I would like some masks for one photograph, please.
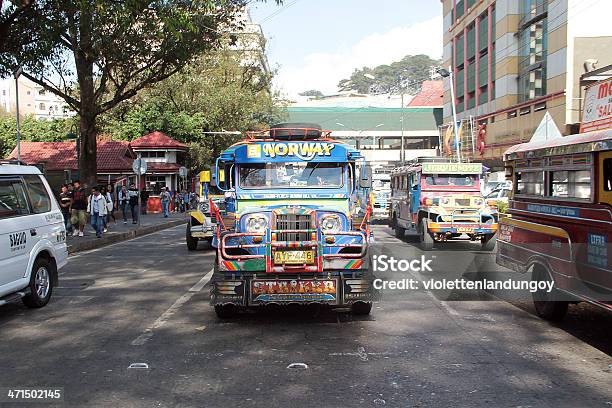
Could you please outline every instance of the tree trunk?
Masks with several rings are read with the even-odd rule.
[[[79,170],[81,181],[83,183],[87,183],[89,188],[97,185],[97,153],[97,142],[96,138],[97,134],[95,124],[95,116],[85,114],[80,116],[80,134],[81,142],[80,147]]]

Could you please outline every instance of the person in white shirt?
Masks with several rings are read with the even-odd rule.
[[[88,202],[87,211],[91,217],[91,226],[95,229],[97,237],[101,239],[104,227],[104,219],[108,213],[106,199],[100,192],[99,187],[93,187],[91,196],[89,198]]]

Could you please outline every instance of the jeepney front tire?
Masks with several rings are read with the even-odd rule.
[[[563,319],[567,312],[569,302],[554,300],[557,296],[558,292],[553,285],[553,290],[549,293],[544,290],[538,290],[533,293],[533,301],[535,310],[538,316],[544,319],[552,321],[559,321]],[[532,281],[550,281],[552,278],[547,270],[543,266],[537,265],[533,267],[532,276]]]
[[[372,302],[355,302],[351,307],[351,313],[354,315],[369,315],[371,312],[372,306]]]
[[[189,251],[193,251],[197,249],[198,243],[198,239],[191,236],[191,224],[189,223],[187,227],[186,234],[186,239],[187,247]]]
[[[406,230],[397,223],[397,220],[394,216],[394,220],[395,228],[394,226],[395,232],[395,234],[396,238],[400,239],[404,239]]]
[[[481,240],[481,246],[483,251],[487,251],[489,252],[494,250],[496,245],[497,239],[497,238],[496,234],[488,234],[484,236],[483,236]]]
[[[238,313],[238,309],[236,306],[229,304],[231,305],[216,305],[214,306],[215,312],[218,318],[223,319],[229,319],[235,317]]]
[[[429,232],[428,225],[428,219],[424,218],[421,221],[421,226],[419,231],[420,245],[422,250],[427,251],[433,250],[435,241],[433,237]]]

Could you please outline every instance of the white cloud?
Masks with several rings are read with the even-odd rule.
[[[299,66],[291,67],[285,67],[281,66],[275,81],[276,88],[293,97],[299,92],[309,89],[318,89],[324,93],[329,94],[337,92],[337,83],[341,80],[350,76],[354,69],[366,66],[372,67],[397,61],[407,55],[424,54],[436,59],[441,58],[443,42],[442,17],[438,16],[432,19],[407,26],[394,28],[387,32],[369,35],[347,49],[339,49],[334,53],[315,53],[306,55]]]

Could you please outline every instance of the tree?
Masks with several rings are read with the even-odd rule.
[[[324,96],[324,95],[321,91],[317,90],[309,90],[299,93],[300,96],[309,96],[317,98],[320,98]]]
[[[35,27],[38,33],[35,47],[20,43],[18,49],[0,53],[0,64],[5,75],[20,65],[24,67],[23,75],[47,90],[63,98],[79,116],[81,147],[79,167],[82,177],[91,183],[96,181],[96,119],[123,101],[133,97],[144,88],[170,77],[197,56],[218,47],[226,33],[238,28],[233,17],[245,4],[247,0],[205,0],[195,1],[173,0],[142,0],[120,1],[96,0],[41,0],[36,2],[36,13],[18,13],[11,22],[12,26]]]
[[[180,141],[190,145],[190,167],[194,170],[200,170],[212,164],[220,152],[242,137],[237,135],[209,132],[242,131],[260,129],[283,120],[285,113],[283,108],[275,105],[273,96],[270,92],[272,74],[263,69],[257,62],[244,58],[240,52],[226,49],[204,55],[172,77],[158,83],[135,98],[119,105],[103,118],[104,131],[116,137],[130,140],[155,130],[159,130]]]
[[[46,120],[38,120],[32,115],[24,116],[20,121],[20,129],[22,140],[31,141],[61,141],[76,122],[76,118]],[[14,115],[0,114],[0,158],[7,157],[15,147],[16,143],[16,119]]]
[[[387,92],[396,92],[400,89],[410,93],[416,93],[420,88],[420,84],[424,81],[430,78],[430,68],[440,65],[440,61],[434,60],[425,55],[416,55],[412,56],[408,55],[401,60],[388,65],[381,65],[374,68],[363,67],[354,71],[349,79],[344,79],[339,82],[338,87],[341,91],[356,91],[363,94]]]

